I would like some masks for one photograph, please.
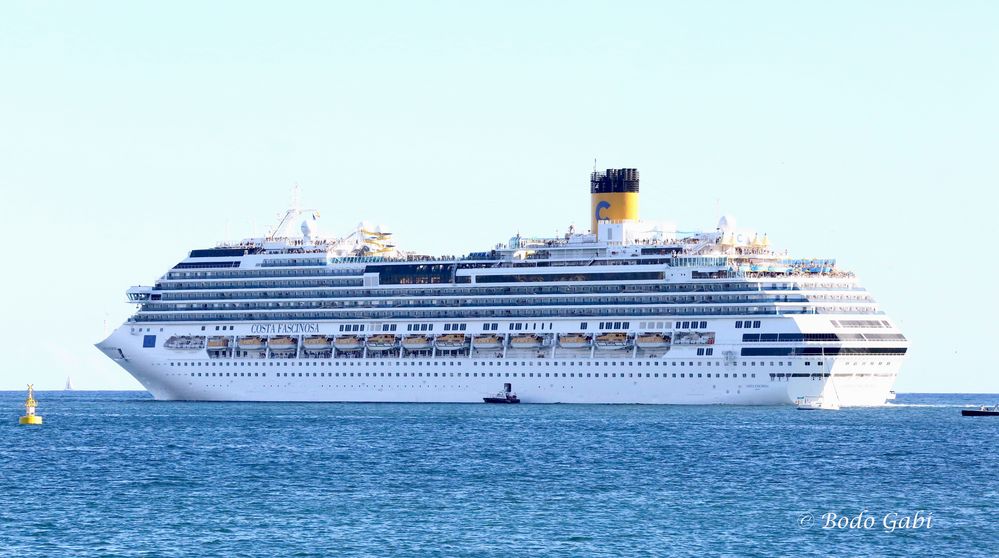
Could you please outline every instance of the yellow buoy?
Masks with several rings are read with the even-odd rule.
[[[19,419],[19,425],[41,425],[43,421],[42,417],[35,414],[37,403],[33,396],[33,385],[28,384],[28,397],[25,403],[26,414]]]

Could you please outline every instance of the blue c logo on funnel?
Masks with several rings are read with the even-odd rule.
[[[610,203],[602,199],[596,206],[595,213],[595,217],[597,221],[605,220],[601,215],[601,210],[607,209],[611,207]]]

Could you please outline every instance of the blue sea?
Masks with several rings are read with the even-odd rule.
[[[42,427],[17,427],[24,392],[0,393],[0,556],[626,556],[705,555],[984,556],[999,553],[999,418],[962,418],[960,408],[999,402],[999,395],[900,394],[894,405],[881,408],[802,412],[789,407],[736,407],[401,404],[272,404],[158,402],[139,392],[38,392]]]

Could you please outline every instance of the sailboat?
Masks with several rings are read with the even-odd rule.
[[[71,377],[67,377],[64,390],[65,389],[66,391],[70,391],[74,390],[73,385],[71,379]]]

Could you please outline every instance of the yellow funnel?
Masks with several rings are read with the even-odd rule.
[[[608,169],[604,172],[594,171],[591,176],[591,232],[596,234],[598,221],[606,221],[639,220],[639,174],[637,169]]]

